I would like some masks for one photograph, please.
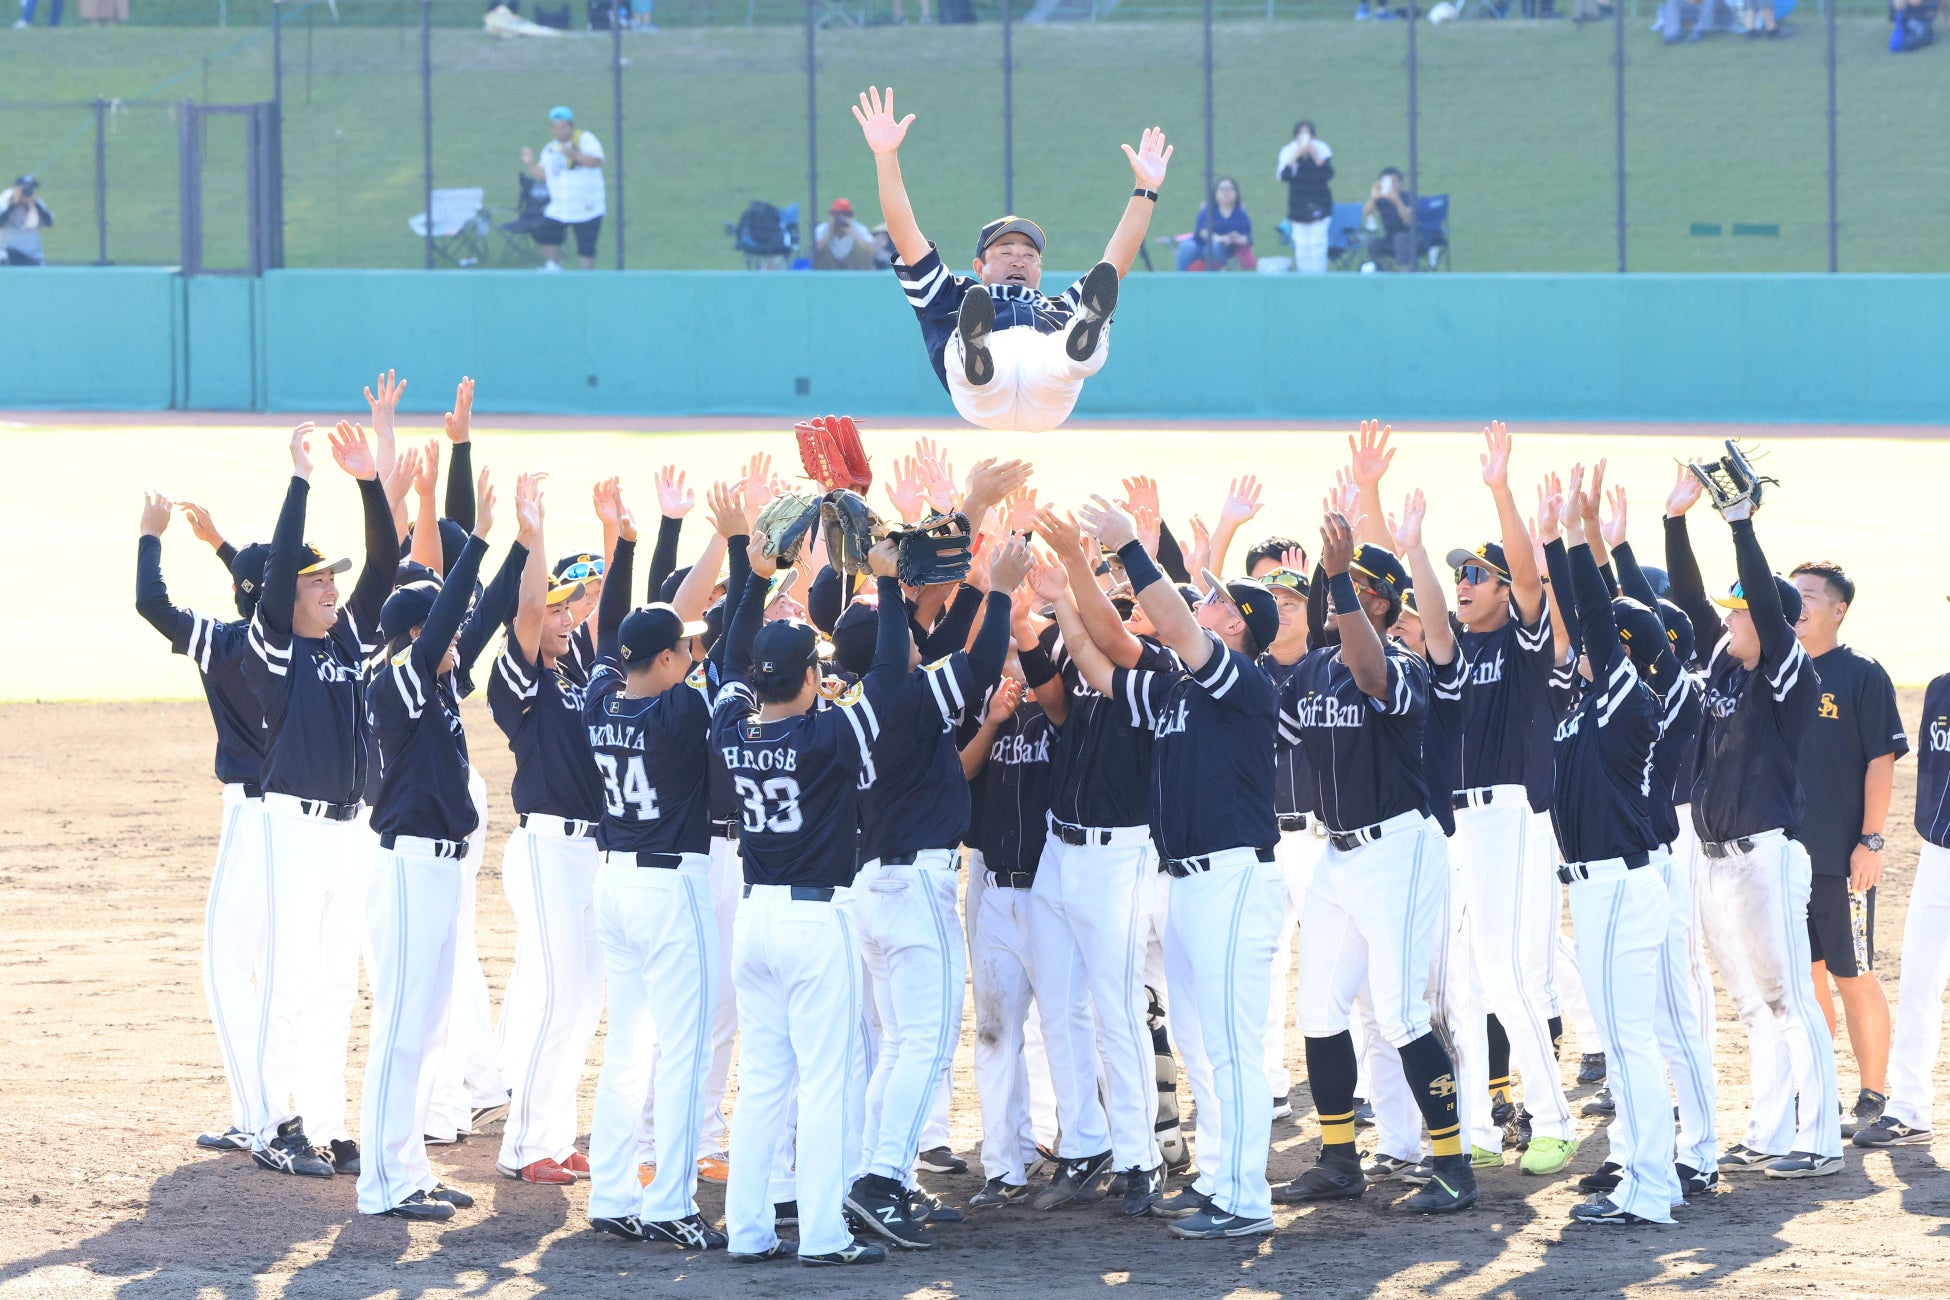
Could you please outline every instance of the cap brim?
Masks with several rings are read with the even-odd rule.
[[[702,635],[709,630],[709,623],[702,619],[686,621],[681,625],[680,638],[687,637],[694,637]]]
[[[778,600],[790,594],[797,584],[798,569],[782,569],[775,574],[765,600],[765,607],[768,608]]]
[[[584,584],[578,583],[557,585],[550,588],[547,593],[545,602],[548,607],[581,599],[585,593]]]
[[[1745,610],[1749,608],[1748,602],[1744,597],[1713,597],[1713,603],[1719,607],[1731,610]]]
[[[1470,565],[1483,567],[1496,573],[1507,580],[1509,576],[1506,571],[1473,550],[1462,548],[1454,548],[1447,554],[1446,561],[1450,568],[1455,569]]]
[[[348,558],[340,558],[335,560],[322,561],[300,569],[299,576],[323,572],[337,574],[348,572],[353,562]]]
[[[1208,593],[1216,593],[1217,597],[1238,617],[1244,621],[1245,616],[1221,579],[1207,568],[1201,568],[1200,573]]]

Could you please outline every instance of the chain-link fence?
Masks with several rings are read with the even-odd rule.
[[[726,231],[756,199],[798,220],[801,256],[834,199],[845,196],[868,228],[880,220],[874,166],[848,108],[866,85],[896,86],[901,112],[917,114],[901,159],[920,223],[960,263],[981,221],[1015,208],[1045,223],[1054,267],[1094,261],[1130,190],[1120,144],[1161,123],[1177,148],[1147,251],[1163,271],[1213,179],[1234,179],[1263,264],[1293,255],[1280,228],[1290,198],[1275,161],[1302,117],[1332,149],[1335,269],[1395,264],[1371,196],[1385,167],[1422,200],[1415,267],[1481,271],[1944,271],[1950,260],[1950,151],[1924,147],[1950,103],[1941,49],[1894,55],[1880,0],[1776,0],[1780,36],[1744,36],[1744,12],[1719,0],[1622,0],[1617,14],[1595,0],[1442,0],[1413,22],[1381,0],[978,0],[526,0],[512,24],[470,0],[133,0],[138,31],[0,31],[0,132],[7,174],[33,171],[58,222],[44,237],[51,262],[173,264],[180,258],[179,104],[276,101],[281,105],[284,263],[298,266],[539,265],[520,213],[532,194],[521,154],[548,141],[548,109],[565,104],[604,147],[608,210],[596,264],[634,268],[729,268],[755,264]],[[205,264],[241,264],[243,151],[225,119],[200,128]],[[412,224],[431,191],[480,191],[477,221],[431,241]]]

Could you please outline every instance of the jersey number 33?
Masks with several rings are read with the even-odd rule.
[[[742,826],[748,832],[770,831],[781,835],[799,831],[804,824],[799,804],[800,788],[795,778],[775,777],[761,783],[753,778],[739,776],[734,778],[734,789],[743,803]]]

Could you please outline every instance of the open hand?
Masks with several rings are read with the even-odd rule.
[[[294,427],[291,434],[290,451],[294,469],[294,476],[309,481],[313,466],[309,440],[315,429],[313,421],[306,421]]]
[[[408,381],[396,379],[394,371],[390,370],[377,376],[374,386],[364,388],[364,396],[369,406],[371,424],[375,436],[382,438],[391,436],[397,407]]]
[[[437,439],[429,439],[416,460],[414,487],[419,496],[425,499],[433,499],[437,490],[440,469],[441,445]]]
[[[1081,556],[1085,554],[1081,531],[1073,515],[1058,515],[1052,507],[1044,507],[1036,516],[1036,531],[1059,557]]]
[[[1143,131],[1139,147],[1134,151],[1127,143],[1121,146],[1131,164],[1137,187],[1155,191],[1161,187],[1174,148],[1167,144],[1163,128],[1153,127]]]
[[[1355,524],[1337,510],[1330,510],[1324,513],[1321,529],[1323,547],[1321,563],[1326,575],[1331,578],[1348,572],[1355,549]]]
[[[1034,488],[1019,488],[1009,494],[1003,503],[1003,529],[1010,533],[1026,533],[1034,529],[1037,510],[1036,501],[1037,494]]]
[[[444,417],[445,432],[449,440],[457,445],[468,441],[470,436],[471,411],[474,394],[474,380],[464,376],[457,386],[454,407]]]
[[[695,504],[695,493],[686,486],[686,474],[674,466],[665,466],[658,471],[655,477],[655,484],[661,512],[664,518],[679,519],[688,514]]]
[[[739,498],[737,487],[718,481],[707,491],[707,505],[715,532],[726,538],[751,534],[750,522]]]
[[[998,686],[991,696],[985,719],[989,725],[998,725],[1012,717],[1022,699],[1023,689],[1021,683],[1006,677]]]
[[[1155,479],[1141,475],[1124,479],[1125,499],[1118,503],[1121,507],[1135,516],[1141,511],[1148,510],[1154,515],[1161,514],[1158,486]]]
[[[883,94],[878,87],[870,87],[868,92],[862,93],[852,111],[863,132],[868,147],[876,155],[895,153],[903,141],[908,128],[915,119],[912,113],[901,120],[894,117],[894,90],[890,85]]]
[[[484,467],[478,472],[476,490],[476,519],[472,535],[476,538],[486,538],[492,527],[496,496],[490,480],[490,471]]]
[[[1394,547],[1398,554],[1405,554],[1423,545],[1423,524],[1426,512],[1426,503],[1423,491],[1417,488],[1405,498],[1403,510],[1399,520],[1391,519],[1389,525]]]
[[[1485,449],[1480,458],[1483,482],[1493,489],[1507,488],[1511,452],[1513,443],[1505,424],[1500,421],[1494,421],[1484,429]]]
[[[990,548],[990,578],[992,590],[1010,593],[1019,588],[1035,563],[1027,539],[1019,535],[1013,535],[997,546]]]
[[[541,486],[548,475],[544,472],[531,472],[518,475],[515,494],[515,505],[517,521],[517,543],[529,550],[537,549],[541,541],[544,515]]]
[[[1625,542],[1627,534],[1627,492],[1624,484],[1618,484],[1609,491],[1608,496],[1611,513],[1600,524],[1601,534],[1608,548],[1615,549]]]
[[[333,456],[338,465],[352,477],[362,480],[377,480],[377,465],[364,428],[350,422],[340,421],[330,437]]]
[[[1094,534],[1104,546],[1115,552],[1137,539],[1136,522],[1127,514],[1113,505],[1103,496],[1092,494],[1091,503],[1078,510],[1077,520],[1080,525]]]
[[[157,492],[145,492],[143,509],[140,520],[140,532],[142,536],[160,537],[170,521],[172,504],[168,498]]]
[[[1246,475],[1232,480],[1226,497],[1222,503],[1219,515],[1221,526],[1230,525],[1236,528],[1255,517],[1261,509],[1262,488],[1255,476]]]
[[[208,510],[196,503],[187,501],[178,501],[175,507],[182,511],[194,535],[201,541],[215,549],[223,545],[224,539],[214,522]]]
[[[771,457],[761,453],[752,455],[747,467],[742,498],[745,507],[755,518],[778,493],[777,483],[773,475]]]
[[[1029,587],[1040,599],[1055,603],[1064,598],[1068,590],[1068,579],[1066,570],[1049,556],[1038,556],[1028,575]]]
[[[1667,499],[1665,513],[1668,518],[1682,516],[1699,500],[1703,490],[1703,486],[1687,464],[1680,464],[1678,468],[1675,483]]]
[[[1377,421],[1361,421],[1358,435],[1350,435],[1350,471],[1355,482],[1364,489],[1377,487],[1392,461],[1394,451],[1388,445],[1392,427]]]

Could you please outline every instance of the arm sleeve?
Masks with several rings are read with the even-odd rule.
[[[1576,613],[1574,619],[1569,610],[1565,613],[1591,657],[1594,673],[1614,665],[1625,653],[1619,638],[1602,577],[1589,546],[1582,544],[1571,549],[1567,558]],[[1564,593],[1560,591],[1559,602],[1562,610]]]
[[[597,655],[602,658],[617,659],[620,625],[630,607],[635,541],[618,537],[607,573],[597,612]]]
[[[1658,607],[1658,598],[1649,580],[1638,563],[1629,542],[1622,542],[1612,549],[1611,554],[1617,569],[1619,586],[1623,594],[1639,601],[1655,611]]]
[[[1583,649],[1578,611],[1585,594],[1578,589],[1572,575],[1572,567],[1563,540],[1559,538],[1545,544],[1545,557],[1550,583],[1556,594],[1560,612],[1567,624],[1569,654],[1574,661]]]
[[[1011,596],[1007,593],[996,592],[986,596],[986,613],[969,655],[979,721],[979,702],[986,701],[1000,681],[1010,641]]]
[[[470,536],[422,625],[421,634],[413,643],[413,660],[428,679],[432,678],[448,647],[452,645],[465,615],[487,546],[485,540]]]
[[[957,591],[948,609],[933,631],[923,636],[917,630],[916,643],[924,660],[931,660],[947,656],[965,647],[978,610],[983,606],[984,596],[978,589],[964,584]]]
[[[1186,567],[1181,547],[1165,522],[1160,521],[1159,545],[1157,558],[1160,566],[1175,583],[1189,583],[1193,580]]]
[[[143,536],[139,538],[137,572],[136,611],[173,645],[176,639],[180,611],[170,602],[160,566],[161,545],[159,537]]]
[[[309,483],[294,474],[274,530],[273,539],[266,563],[265,584],[257,610],[257,617],[270,631],[280,636],[291,635],[296,580],[303,543]]]
[[[1051,658],[1040,643],[1028,650],[1018,649],[1018,655],[1024,677],[1024,683],[1029,690],[1033,691],[1057,675],[1057,668]]]
[[[877,584],[879,600],[875,649],[867,676],[882,679],[903,674],[907,671],[910,640],[907,612],[898,578],[880,577]]]
[[[730,620],[736,614],[752,572],[748,552],[749,534],[740,534],[727,539],[727,569],[726,594],[721,614],[721,629],[719,639],[713,649],[711,656],[722,676],[728,670]],[[757,630],[754,626],[751,634],[755,638]],[[762,595],[759,608],[763,609]]]
[[[1704,582],[1691,545],[1685,515],[1665,518],[1665,553],[1673,600],[1687,615],[1694,626],[1696,652],[1699,662],[1707,663],[1724,632],[1723,622],[1705,593]]]
[[[220,564],[228,575],[237,553],[237,548],[225,540],[216,548],[214,553]]]
[[[682,529],[682,518],[661,517],[659,524],[658,535],[651,559],[646,590],[646,603],[658,603],[663,584],[675,570],[677,551]]]
[[[471,535],[476,522],[475,483],[471,460],[472,443],[469,441],[452,445],[444,496],[444,514]]]
[[[461,632],[457,664],[464,670],[471,668],[496,632],[513,618],[518,597],[521,576],[528,559],[528,551],[521,543],[515,543],[511,547],[501,566],[476,603]]]
[[[380,610],[393,587],[398,565],[398,545],[393,516],[382,485],[375,479],[358,481],[365,525],[365,558],[348,604],[361,640],[369,644],[377,644]],[[471,596],[471,578],[467,587]]]
[[[727,623],[721,639],[725,646],[725,657],[722,674],[726,680],[748,681],[752,663],[752,652],[756,637],[762,625],[765,596],[769,586],[768,580],[750,571],[748,565],[743,588],[729,588],[729,592],[737,592],[736,605],[727,609]]]
[[[1786,620],[1774,578],[1754,531],[1751,519],[1731,521],[1738,570],[1750,616],[1760,641],[1764,662],[1779,665],[1800,647],[1793,626]]]

